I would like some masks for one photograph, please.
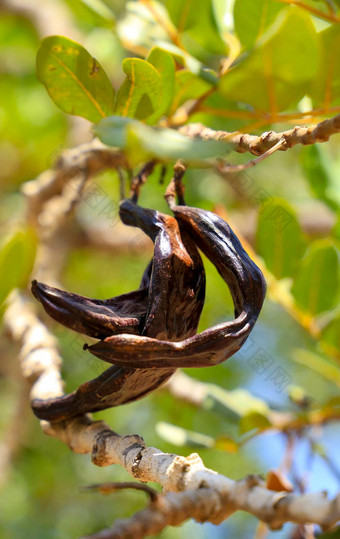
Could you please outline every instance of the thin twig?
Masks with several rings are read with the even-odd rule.
[[[232,165],[223,163],[219,163],[216,169],[218,173],[222,175],[226,175],[232,173],[243,171],[257,165],[264,160],[281,148],[285,143],[285,139],[281,138],[275,145],[258,157],[247,162],[247,163],[236,165]]]
[[[139,197],[140,191],[141,186],[145,183],[147,179],[152,173],[154,169],[156,164],[156,160],[150,160],[145,164],[137,175],[132,178],[131,182],[130,195],[133,201],[137,202]]]
[[[335,15],[336,14],[330,13],[326,13],[317,9],[312,6],[308,5],[303,2],[299,0],[276,0],[278,1],[285,4],[294,5],[303,9],[304,9],[309,12],[316,16],[324,19],[330,22],[334,22],[338,23],[340,22],[340,18]]]
[[[124,200],[126,196],[125,191],[126,186],[125,185],[125,178],[122,169],[119,167],[117,167],[117,172],[119,180],[119,195],[120,201]]]
[[[152,502],[156,502],[160,495],[161,495],[159,491],[144,484],[135,482],[109,482],[105,483],[88,485],[81,487],[81,490],[86,491],[97,491],[103,494],[107,495],[120,490],[131,489],[142,491],[146,493],[149,497]]]

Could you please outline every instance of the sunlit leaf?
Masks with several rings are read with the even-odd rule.
[[[293,351],[292,357],[293,361],[305,366],[324,378],[334,383],[340,387],[340,369],[335,365],[321,356],[308,350],[299,348]],[[336,318],[322,331],[322,340],[338,348],[340,344],[340,318]]]
[[[296,104],[310,89],[310,85],[317,73],[319,58],[319,51],[317,33],[309,15],[300,10],[291,8],[275,34],[269,36],[267,40],[255,47],[244,60],[240,62],[222,77],[220,83],[220,90],[227,98],[250,105],[255,109],[272,113],[276,113]]]
[[[231,414],[239,418],[252,413],[257,413],[266,416],[269,408],[265,401],[253,396],[250,392],[245,389],[236,389],[229,391],[213,384],[208,384],[209,390],[208,388],[207,396],[204,403],[204,408],[216,410],[227,415]]]
[[[239,427],[240,435],[255,429],[258,430],[268,429],[271,425],[271,423],[266,415],[259,412],[250,412],[250,413],[243,415],[240,420]]]
[[[35,257],[37,241],[35,232],[28,227],[27,229],[21,229],[13,233],[3,244],[0,251],[0,305],[5,300],[7,296],[13,288],[24,287],[32,271]]]
[[[161,3],[154,0],[149,0],[146,2],[126,1],[124,11],[117,24],[117,31],[121,42],[129,43],[131,50],[137,50],[141,47],[145,50],[149,50],[156,44],[161,43],[162,47],[167,43],[168,39],[167,29],[172,29],[172,25],[165,7]],[[163,21],[163,25],[159,24],[159,20]]]
[[[224,436],[219,436],[215,441],[214,448],[229,453],[234,454],[238,452],[239,450],[239,446],[237,442],[231,438],[223,435]]]
[[[337,299],[336,296],[339,286],[339,251],[332,241],[327,239],[323,240],[315,241],[309,249],[305,257],[302,261],[300,268],[293,283],[292,292],[299,307],[312,315],[315,315],[332,308],[335,304]]]
[[[322,340],[340,352],[340,314],[339,314],[333,318],[322,331]],[[332,366],[329,367],[331,377],[335,382],[335,379],[340,387],[340,371],[338,370],[337,378],[334,378],[336,368]]]
[[[301,228],[299,224],[293,208],[283,199],[272,199],[260,207],[256,237],[256,241],[257,251],[264,260],[268,269],[279,279],[287,277],[293,276],[300,260],[306,247]]]
[[[318,198],[325,202],[332,210],[338,209],[340,204],[339,191],[339,186],[334,184],[330,168],[329,167],[323,149],[317,145],[312,145],[302,149],[300,156],[303,171],[309,183],[311,190],[316,196]]]
[[[245,49],[251,48],[267,29],[275,20],[280,10],[284,8],[284,4],[270,0],[235,0],[234,9],[234,21],[236,33]]]
[[[117,115],[133,117],[139,119],[145,119],[156,111],[160,105],[162,88],[160,75],[157,69],[147,61],[136,58],[126,58],[123,62],[123,70],[126,75],[126,78],[119,90],[117,96],[115,111]]]
[[[173,101],[172,110],[174,111],[185,102],[190,99],[197,99],[211,89],[213,85],[187,69],[183,69],[176,72],[175,79],[174,99]]]
[[[17,16],[13,13],[7,12],[2,12],[0,19],[0,62],[2,66],[2,77],[6,70],[12,71],[17,74],[30,73],[34,68],[34,60],[36,51],[39,44],[39,40],[38,33],[32,21],[26,18]]]
[[[339,26],[336,24],[320,32],[319,36],[321,47],[321,60],[319,70],[316,75],[314,84],[312,85],[309,93],[313,100],[314,108],[322,107],[326,109],[331,106],[340,104],[340,65],[339,61],[340,49],[340,37]]]
[[[67,113],[84,117],[92,122],[96,122],[113,112],[114,90],[105,72],[99,63],[79,44],[65,37],[59,36],[51,36],[44,39],[37,54],[37,74],[40,81],[44,83],[49,94],[57,106]]]
[[[149,124],[154,123],[164,114],[169,110],[173,99],[175,82],[175,64],[172,55],[168,52],[158,47],[154,47],[151,51],[147,58],[147,61],[156,68],[160,76],[160,98],[158,106],[153,115],[147,119]]]
[[[81,24],[85,24],[98,27],[99,26],[107,26],[111,27],[115,22],[115,18],[114,14],[105,3],[101,0],[66,0],[67,4],[72,10],[76,17],[77,22]]]
[[[195,45],[196,44],[205,49],[205,53],[210,52],[216,54],[225,54],[227,49],[219,33],[219,27],[216,21],[213,6],[211,0],[186,0],[185,5],[177,0],[168,0],[166,6],[171,19],[176,28],[185,47],[190,52],[202,52],[196,50]]]
[[[192,431],[161,421],[156,424],[156,430],[157,434],[165,440],[174,445],[181,446],[185,445],[189,445],[199,447],[210,447],[214,446],[214,440],[210,437],[203,434]]]

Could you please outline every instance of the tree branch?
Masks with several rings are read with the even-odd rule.
[[[46,434],[58,438],[69,446],[76,453],[91,453],[92,462],[99,466],[118,464],[124,467],[134,478],[144,482],[151,481],[159,483],[167,494],[158,502],[127,520],[117,524],[117,530],[101,532],[93,537],[127,537],[133,528],[135,537],[143,537],[161,530],[168,525],[177,525],[189,518],[218,524],[237,510],[244,510],[266,522],[273,528],[277,528],[287,521],[299,523],[312,522],[326,528],[332,525],[340,519],[340,495],[329,501],[324,493],[311,494],[300,496],[283,492],[278,493],[266,489],[258,478],[251,477],[241,481],[234,481],[205,467],[199,456],[195,453],[186,457],[164,453],[156,448],[146,446],[143,439],[139,435],[121,436],[114,432],[102,421],[94,421],[88,416],[81,416],[74,419],[53,424],[42,420],[41,425]],[[20,357],[23,374],[32,383],[31,398],[47,398],[63,394],[63,385],[59,371],[61,363],[55,340],[36,316],[27,300],[15,293],[5,314],[5,323],[13,338],[21,343]]]
[[[95,138],[92,142],[81,145],[73,149],[64,150],[53,168],[43,173],[36,179],[23,185],[22,189],[28,203],[28,219],[34,222],[46,202],[53,197],[61,193],[65,185],[69,181],[79,177],[89,179],[107,169],[128,168],[128,162],[123,151],[103,144]],[[330,136],[340,132],[340,113],[334,117],[323,121],[315,126],[307,127],[301,127],[297,126],[290,130],[278,133],[270,131],[259,136],[221,131],[215,131],[201,124],[190,124],[180,127],[179,131],[190,138],[200,138],[206,140],[222,140],[231,145],[236,152],[241,153],[249,152],[257,156],[270,152],[277,144],[277,150],[284,151],[298,144],[309,145],[318,142],[325,142],[329,140]],[[250,166],[256,165],[256,160],[251,162]]]
[[[285,143],[278,149],[284,151],[298,144],[309,145],[321,142],[327,142],[332,135],[340,132],[340,113],[333,118],[327,119],[314,126],[308,127],[303,127],[297,126],[287,131],[281,132],[268,131],[259,136],[239,133],[232,133],[224,131],[216,131],[207,127],[200,123],[190,124],[180,127],[179,131],[183,134],[192,138],[200,138],[206,140],[222,140],[231,145],[234,151],[241,153],[249,152],[258,156],[266,152],[278,143],[283,138]]]
[[[112,147],[107,146],[101,143],[97,138],[89,143],[83,144],[75,148],[64,150],[57,160],[53,168],[44,172],[34,180],[27,182],[23,185],[22,190],[27,200],[28,206],[28,218],[34,222],[41,211],[46,201],[61,193],[67,182],[85,175],[87,180],[100,173],[108,169],[127,168],[127,161],[123,152]]]

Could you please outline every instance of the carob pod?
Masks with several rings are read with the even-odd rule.
[[[229,287],[235,306],[235,320],[220,324],[179,342],[162,341],[137,335],[119,335],[110,337],[89,347],[89,349],[95,356],[118,365],[125,365],[163,368],[196,367],[204,367],[219,364],[237,352],[244,343],[252,330],[262,307],[266,290],[265,280],[259,268],[249,257],[236,236],[225,221],[212,212],[183,205],[176,205],[173,196],[167,195],[167,200],[182,230],[186,230],[196,244],[213,263]]]
[[[119,330],[126,335],[128,330],[132,333],[138,331],[142,338],[165,339],[171,341],[182,340],[195,334],[204,302],[205,292],[205,275],[202,260],[195,245],[185,231],[181,234],[176,219],[153,210],[141,208],[129,200],[121,203],[120,214],[122,221],[126,224],[141,228],[155,243],[153,263],[146,271],[143,277],[140,290],[105,301],[94,300],[71,294],[34,282],[32,286],[33,292],[51,316],[68,327],[92,336],[103,335],[113,327],[116,334]],[[81,385],[75,392],[58,398],[43,400],[36,399],[32,403],[33,411],[39,418],[56,421],[118,405],[138,399],[160,386],[172,375],[175,369],[166,367],[154,369],[128,365],[124,367],[113,366],[96,378]],[[126,353],[130,358],[134,357],[134,350],[130,342],[126,342]],[[143,298],[147,287],[147,301]],[[110,354],[115,352],[110,347]]]
[[[98,300],[61,290],[36,281],[32,281],[32,293],[42,304],[46,312],[56,321],[71,329],[94,338],[102,339],[110,335],[118,333],[139,333],[145,322],[148,309],[149,293],[149,287],[152,265],[152,260],[144,273],[138,290],[105,300]]]

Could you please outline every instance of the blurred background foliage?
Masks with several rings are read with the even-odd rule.
[[[102,120],[95,129],[104,141],[124,147],[135,167],[154,151],[172,163],[164,148],[176,151],[179,143],[164,132],[152,148],[144,144],[146,124],[172,127],[197,120],[212,128],[258,134],[268,129],[283,130],[302,123],[315,123],[340,111],[340,14],[338,1],[238,0],[153,1],[87,0],[8,0],[0,10],[0,216],[2,243],[0,255],[0,298],[4,312],[8,295],[14,287],[25,287],[32,270],[37,244],[36,232],[25,225],[25,206],[20,186],[51,166],[62,150],[92,139],[91,122],[99,121],[82,95],[72,102],[72,91],[61,96],[66,80],[51,80],[42,63],[50,42],[45,41],[38,55],[38,74],[54,101],[36,76],[35,59],[43,37],[58,34],[74,40],[85,63],[87,51],[101,63],[100,81],[94,90],[106,113],[129,116],[132,121]],[[268,296],[258,324],[244,348],[226,363],[215,368],[187,370],[187,374],[207,384],[202,408],[177,400],[167,390],[159,390],[141,401],[96,414],[121,434],[139,432],[149,445],[184,455],[197,449],[207,466],[236,480],[251,472],[267,475],[270,469],[280,469],[298,491],[326,490],[332,495],[339,490],[340,475],[339,442],[340,368],[339,253],[340,159],[338,134],[326,144],[279,152],[250,171],[222,178],[206,166],[192,166],[185,179],[188,204],[214,210],[228,220],[265,273],[268,283]],[[17,347],[2,333],[0,348],[1,451],[11,446],[11,467],[1,471],[0,537],[58,539],[78,536],[109,526],[114,519],[128,516],[146,503],[142,495],[129,490],[108,497],[79,491],[79,486],[95,482],[126,480],[127,473],[118,467],[94,468],[88,456],[75,455],[59,441],[45,437],[29,408],[28,391],[17,364]],[[138,235],[122,248],[108,251],[99,239],[117,234],[117,219],[104,212],[107,203],[116,208],[119,198],[119,180],[114,172],[106,172],[94,180],[101,194],[98,205],[85,198],[76,211],[74,226],[97,238],[97,242],[73,246],[67,254],[61,279],[64,289],[101,299],[137,288],[141,273],[152,255]],[[291,524],[275,534],[263,530],[254,517],[239,513],[218,527],[190,522],[177,529],[166,529],[160,536],[165,539],[186,537],[299,537]],[[83,339],[43,317],[58,338],[64,361],[63,373],[68,391],[104,370],[100,362],[82,351]],[[206,259],[207,295],[200,330],[232,317],[232,303],[228,292],[213,266]],[[166,211],[159,165],[143,189],[141,204]],[[276,429],[272,419],[271,411],[290,412],[299,422],[298,428]],[[138,69],[140,85],[133,86],[126,76],[132,68]],[[229,154],[228,161],[240,164],[249,160],[249,155]],[[196,146],[183,156],[202,155]],[[73,72],[81,77],[82,66],[73,63]],[[148,59],[148,64],[125,59],[130,57]],[[164,52],[148,56],[153,46]],[[130,107],[125,107],[129,95],[135,98]],[[110,94],[111,82],[116,93],[116,102]],[[70,42],[57,38],[61,48]],[[74,111],[84,118],[64,114]],[[208,149],[215,156],[221,148]]]

